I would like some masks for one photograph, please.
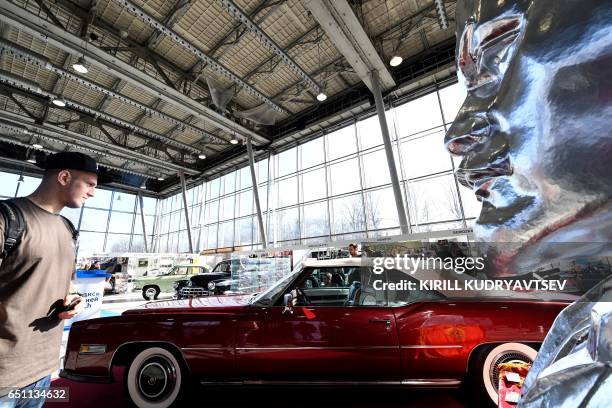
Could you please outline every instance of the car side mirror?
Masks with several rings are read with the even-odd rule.
[[[290,293],[288,293],[283,296],[283,302],[284,308],[282,312],[282,314],[293,314],[293,295]]]

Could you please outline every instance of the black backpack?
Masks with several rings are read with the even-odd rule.
[[[25,220],[22,211],[14,203],[9,200],[0,201],[0,215],[4,220],[4,246],[0,255],[0,261],[6,259],[10,254],[20,243],[24,232],[26,228]],[[79,233],[70,220],[65,217],[60,215],[71,234],[76,248]]]

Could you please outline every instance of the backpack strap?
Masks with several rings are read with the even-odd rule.
[[[75,228],[72,222],[66,217],[60,214],[61,217],[70,233],[71,233],[75,248],[76,248],[79,235],[79,231]]]
[[[26,227],[25,220],[22,212],[15,204],[8,200],[0,201],[0,216],[2,216],[4,220],[4,245],[0,254],[0,260],[6,259],[8,256],[21,241],[24,232]]]

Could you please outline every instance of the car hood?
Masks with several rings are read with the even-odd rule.
[[[243,307],[248,305],[248,301],[251,295],[237,295],[235,296],[211,296],[199,298],[194,298],[179,300],[173,300],[149,302],[139,307],[125,311],[122,315],[139,314],[143,314],[166,313],[171,311],[175,312],[194,311],[199,310],[203,311],[207,310]]]

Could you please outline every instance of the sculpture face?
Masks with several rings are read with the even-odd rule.
[[[460,1],[457,6],[457,63],[459,80],[468,88],[468,95],[445,139],[449,152],[464,157],[457,172],[460,183],[472,188],[484,205],[475,226],[475,232],[480,241],[535,243],[546,239],[555,241],[588,240],[589,229],[610,227],[610,198],[612,194],[612,2],[605,0],[562,1],[549,0],[515,1],[494,0]],[[515,258],[520,251],[505,254],[505,259]],[[589,218],[599,221],[588,223]]]

